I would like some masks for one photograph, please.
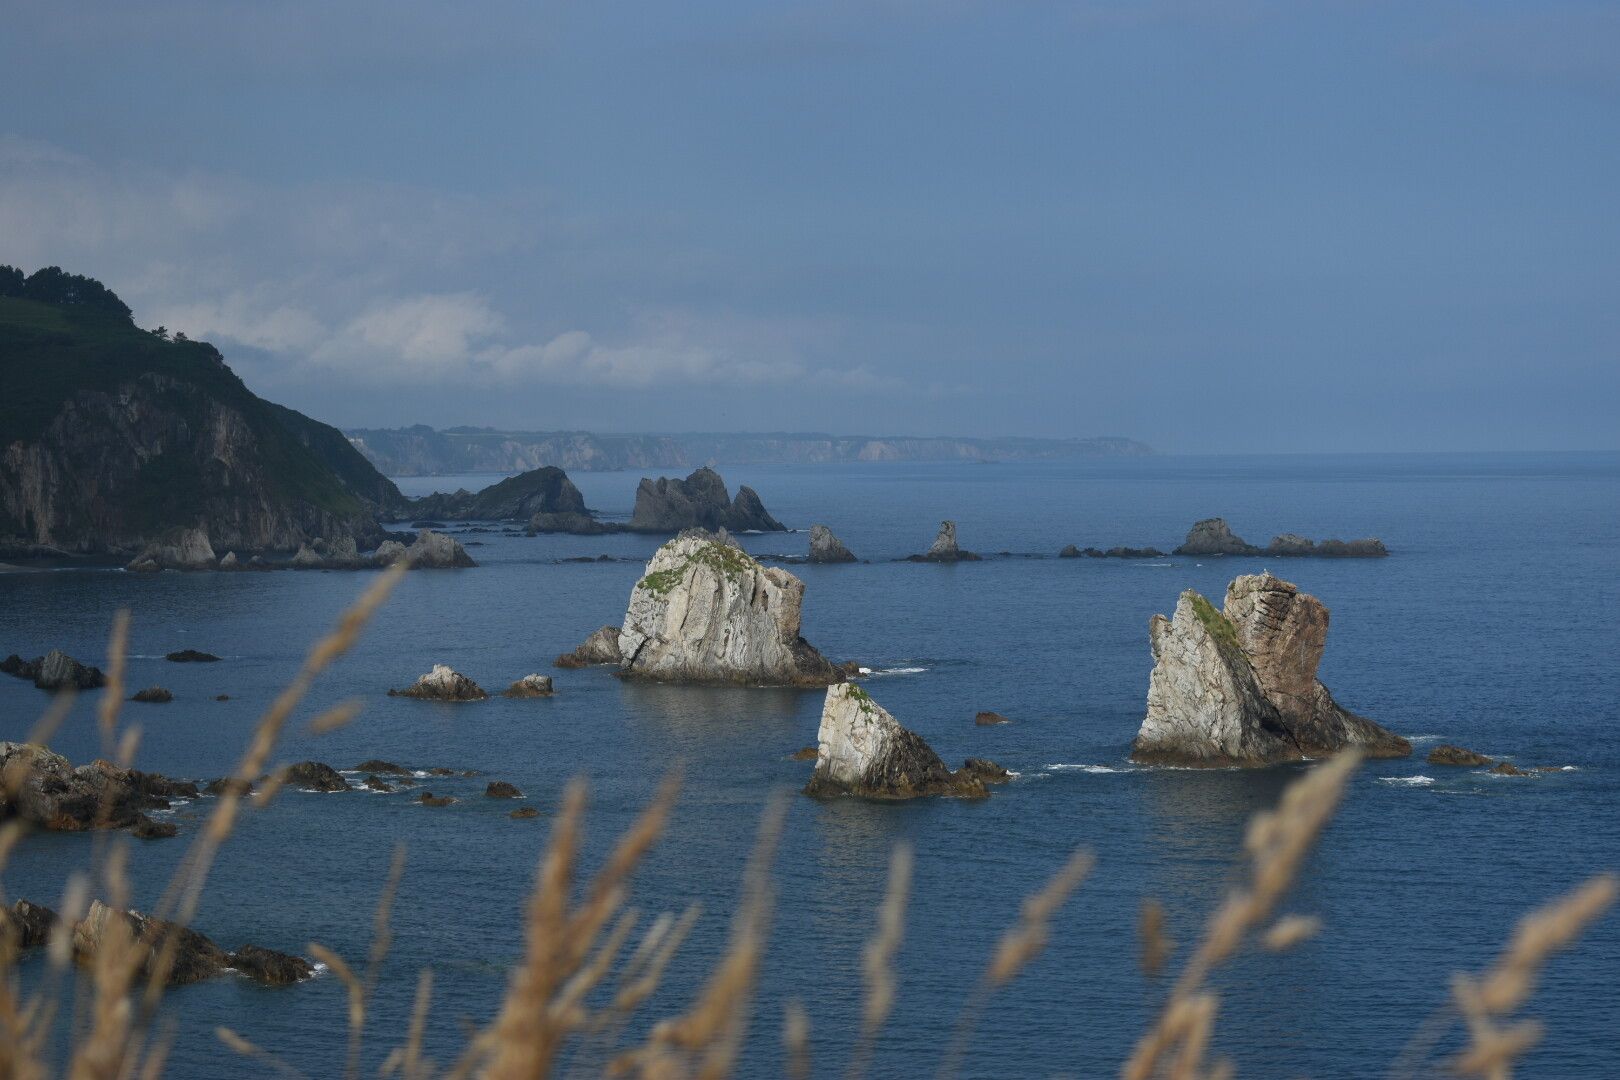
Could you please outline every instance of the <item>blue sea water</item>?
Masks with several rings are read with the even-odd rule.
[[[1415,741],[1413,758],[1365,765],[1285,908],[1322,917],[1323,932],[1287,955],[1247,952],[1214,978],[1222,997],[1216,1046],[1246,1077],[1378,1076],[1445,1002],[1451,973],[1487,967],[1524,911],[1620,861],[1620,454],[1179,458],[1052,463],[725,468],[793,529],[828,522],[866,564],[793,569],[807,581],[804,634],[827,654],[876,668],[869,692],[949,760],[988,756],[1020,774],[986,801],[820,802],[791,793],[775,872],[776,914],[741,1074],[777,1075],[783,1006],[796,999],[809,1011],[818,1074],[840,1074],[860,1025],[861,959],[896,841],[917,851],[896,1010],[878,1045],[874,1076],[931,1074],[1001,932],[1072,849],[1091,849],[1097,867],[1054,922],[1046,952],[984,1007],[963,1076],[1113,1075],[1167,989],[1138,969],[1135,927],[1144,896],[1163,902],[1182,958],[1239,870],[1243,824],[1302,770],[1198,771],[1135,768],[1126,761],[1151,670],[1146,622],[1190,586],[1218,600],[1231,576],[1268,567],[1326,601],[1333,619],[1322,676],[1341,701]],[[318,940],[358,964],[371,944],[372,910],[396,844],[408,849],[391,954],[368,1021],[366,1060],[373,1067],[403,1037],[420,968],[435,969],[428,1049],[442,1063],[462,1049],[466,1024],[490,1020],[520,950],[523,907],[560,793],[571,776],[590,783],[587,866],[595,866],[673,765],[686,777],[669,834],[636,877],[634,902],[648,915],[700,902],[704,915],[647,1015],[670,1015],[689,1001],[721,951],[760,813],[774,792],[797,792],[811,768],[788,754],[816,740],[819,692],[623,685],[604,670],[550,671],[550,659],[621,613],[640,568],[635,562],[563,563],[574,555],[651,556],[653,538],[467,535],[478,569],[409,574],[357,649],[324,676],[278,756],[348,766],[369,757],[482,772],[425,785],[461,802],[428,810],[405,795],[284,793],[268,810],[248,812],[214,871],[195,925],[227,947],[249,941],[291,951]],[[200,779],[230,771],[262,709],[371,575],[347,573],[198,574],[74,571],[0,575],[0,651],[36,655],[54,646],[96,663],[116,609],[133,611],[131,683],[170,686],[173,704],[125,707],[142,729],[139,765]],[[343,1045],[344,988],[332,977],[274,990],[229,977],[171,992],[163,1009],[178,1024],[171,1076],[270,1075],[269,1067],[229,1056],[211,1032],[227,1025],[311,1076],[335,1073]],[[1551,964],[1528,1011],[1547,1027],[1522,1076],[1610,1077],[1620,1059],[1620,918],[1612,915]],[[1387,560],[1055,560],[1063,544],[1174,546],[1194,519],[1218,514],[1258,544],[1278,532],[1385,539]],[[69,875],[92,862],[95,836],[30,835],[4,870],[5,893],[55,904]],[[555,698],[447,706],[384,696],[440,661],[495,689],[532,670],[556,675]],[[1438,740],[1520,763],[1574,768],[1513,779],[1422,763]],[[152,904],[186,848],[184,839],[130,845],[137,906]],[[956,519],[964,548],[1027,555],[945,567],[893,561],[926,547],[942,517]],[[0,738],[23,738],[47,699],[25,682],[0,678]],[[637,476],[621,473],[574,476],[593,508],[627,516]],[[53,744],[77,762],[99,754],[91,701],[81,701]],[[518,822],[480,792],[490,777],[514,781],[543,816]],[[353,725],[317,738],[301,727],[319,708],[353,697],[366,707]],[[803,554],[802,532],[742,538],[755,554]],[[170,665],[161,655],[186,646],[221,654],[220,664]],[[408,480],[411,492],[492,482],[479,477]],[[173,812],[185,838],[207,813],[207,800]],[[980,708],[1008,714],[1008,726],[975,727]],[[40,956],[22,965],[29,987],[46,977]]]

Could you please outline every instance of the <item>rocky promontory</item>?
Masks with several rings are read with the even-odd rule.
[[[100,669],[82,663],[59,649],[53,649],[43,656],[28,661],[13,653],[0,663],[0,672],[31,681],[37,688],[51,691],[72,690],[79,691],[100,688],[106,685],[105,675]]]
[[[828,564],[857,562],[857,558],[827,526],[820,524],[813,524],[810,531],[808,558],[807,562]]]
[[[171,798],[194,798],[199,794],[196,784],[120,767],[102,759],[75,768],[67,758],[35,743],[0,742],[0,820],[15,818],[35,827],[55,831],[81,831],[106,828],[132,828],[148,820],[143,811],[169,808]]]
[[[668,682],[817,686],[841,681],[846,675],[799,635],[805,583],[784,569],[761,565],[733,542],[700,529],[686,530],[660,548],[633,589],[618,641],[623,676]]]
[[[1260,548],[1245,541],[1234,533],[1224,519],[1212,518],[1199,521],[1190,529],[1184,542],[1172,553],[1185,556],[1219,556],[1223,555],[1288,557],[1375,558],[1388,556],[1388,550],[1380,539],[1372,538],[1347,541],[1332,539],[1316,542],[1296,534],[1286,533],[1274,537],[1266,548]]]
[[[629,530],[637,532],[668,533],[695,528],[736,532],[755,531],[786,531],[785,527],[769,515],[756,492],[748,486],[740,487],[734,499],[730,497],[723,479],[712,468],[700,467],[683,480],[665,477],[655,480],[643,478],[638,487]]]
[[[1328,610],[1320,601],[1270,574],[1237,577],[1229,586],[1223,611],[1193,590],[1184,591],[1171,618],[1155,614],[1149,625],[1155,665],[1150,678],[1147,713],[1132,749],[1131,759],[1146,763],[1223,766],[1249,766],[1316,757],[1357,745],[1374,757],[1402,757],[1412,752],[1408,741],[1341,707],[1316,676],[1328,629]]]
[[[942,522],[939,530],[933,543],[927,552],[908,556],[908,561],[923,562],[949,563],[963,561],[981,561],[981,556],[970,551],[964,550],[958,547],[956,526],[954,521],[947,520]]]
[[[816,765],[804,793],[819,797],[849,795],[880,799],[903,799],[935,795],[981,798],[987,794],[984,779],[977,767],[967,767],[954,773],[922,738],[904,727],[863,689],[851,682],[828,687],[819,728]],[[999,767],[990,767],[984,771],[999,780]]]

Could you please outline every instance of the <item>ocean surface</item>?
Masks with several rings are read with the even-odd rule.
[[[1230,578],[1267,567],[1320,597],[1333,613],[1322,677],[1341,702],[1414,740],[1414,758],[1365,765],[1285,908],[1323,918],[1321,935],[1285,955],[1248,951],[1214,978],[1222,997],[1215,1046],[1247,1077],[1378,1077],[1446,1001],[1451,973],[1486,968],[1527,909],[1620,862],[1620,454],[1156,458],[1044,464],[727,467],[729,485],[750,484],[793,533],[742,537],[754,554],[803,554],[812,522],[828,523],[865,564],[791,568],[807,582],[803,634],[828,655],[873,667],[869,693],[949,760],[988,756],[1019,774],[986,801],[818,802],[797,794],[811,767],[788,756],[816,740],[820,692],[624,685],[605,670],[553,671],[549,663],[601,624],[617,623],[655,538],[461,534],[479,568],[409,574],[355,651],[325,675],[277,756],[349,767],[367,757],[480,772],[424,785],[461,802],[429,810],[404,794],[289,792],[245,817],[214,871],[195,925],[220,943],[299,951],[315,940],[360,964],[372,942],[372,912],[396,845],[407,848],[391,953],[367,1025],[368,1070],[403,1039],[420,968],[435,970],[428,1050],[441,1064],[457,1057],[468,1025],[490,1020],[521,947],[522,911],[563,785],[577,775],[590,783],[586,867],[594,867],[673,766],[686,778],[669,834],[636,876],[634,902],[646,915],[702,904],[699,924],[643,1019],[671,1015],[689,1002],[721,951],[761,812],[774,793],[789,793],[775,876],[776,912],[741,1075],[779,1075],[782,1009],[795,999],[809,1012],[818,1075],[841,1075],[860,1022],[861,949],[872,931],[892,846],[907,840],[917,853],[895,1011],[879,1042],[873,1076],[931,1075],[1001,931],[1074,848],[1093,851],[1096,869],[1055,920],[1046,952],[984,1007],[963,1076],[1113,1076],[1168,987],[1140,973],[1135,928],[1144,896],[1164,903],[1181,961],[1239,869],[1243,824],[1302,770],[1201,771],[1137,768],[1127,762],[1151,671],[1146,624],[1192,587],[1219,601]],[[308,646],[375,577],[365,573],[192,574],[78,570],[0,575],[0,651],[35,656],[54,646],[99,664],[114,611],[133,611],[130,683],[171,687],[173,704],[124,708],[141,727],[140,767],[202,780],[231,770],[259,713],[293,674]],[[230,1056],[212,1034],[224,1024],[311,1076],[340,1071],[345,988],[332,976],[273,990],[231,976],[169,992],[163,1012],[178,1025],[170,1076],[272,1076],[269,1066]],[[1612,1078],[1620,1064],[1620,917],[1613,914],[1549,967],[1528,1010],[1547,1030],[1521,1076]],[[1388,560],[1057,560],[1063,544],[1174,547],[1194,520],[1219,514],[1254,544],[1286,530],[1317,538],[1381,536]],[[68,876],[91,863],[97,837],[46,833],[27,837],[4,872],[5,893],[56,905]],[[555,674],[555,698],[445,705],[384,696],[444,662],[495,690],[531,671]],[[154,902],[209,807],[207,799],[172,811],[183,838],[130,844],[136,907]],[[1522,764],[1571,767],[1518,779],[1425,765],[1422,755],[1442,740]],[[942,517],[957,521],[963,548],[1012,556],[947,567],[894,561],[927,548]],[[23,738],[48,699],[28,683],[0,678],[0,738]],[[627,517],[638,476],[615,472],[574,476],[592,508]],[[52,742],[78,763],[101,752],[88,698]],[[365,705],[354,724],[318,738],[302,728],[318,709],[352,697]],[[481,789],[497,777],[517,784],[543,816],[520,822]],[[410,493],[493,482],[483,476],[406,480]],[[189,646],[224,656],[219,664],[167,664],[162,654]],[[1011,716],[1008,726],[975,727],[981,708]],[[42,957],[23,961],[26,986],[45,978]],[[598,553],[636,561],[560,562]]]

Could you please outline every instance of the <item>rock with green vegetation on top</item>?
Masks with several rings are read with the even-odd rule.
[[[1193,590],[1183,592],[1172,617],[1155,615],[1149,625],[1155,665],[1150,678],[1147,713],[1132,749],[1132,759],[1143,763],[1220,766],[1249,766],[1319,757],[1356,745],[1375,758],[1409,756],[1411,743],[1339,705],[1316,677],[1328,630],[1328,611],[1320,601],[1270,574],[1239,576],[1228,588],[1224,611]]]
[[[971,766],[954,773],[921,737],[904,727],[855,683],[842,683],[828,688],[819,729],[816,766],[804,793],[820,797],[850,795],[879,799],[903,799],[935,795],[981,798],[987,794],[982,777]]]
[[[763,566],[728,539],[694,528],[661,546],[633,590],[618,640],[623,676],[672,683],[821,686],[844,680],[845,674],[799,635],[805,583],[782,568]]]

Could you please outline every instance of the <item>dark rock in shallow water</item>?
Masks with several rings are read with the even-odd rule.
[[[818,755],[818,748],[815,746],[807,746],[796,751],[789,755],[789,760],[798,761],[815,760]]]
[[[979,798],[988,794],[981,779],[965,770],[953,773],[923,739],[902,726],[859,686],[847,682],[828,687],[818,737],[818,753],[815,769],[804,793],[816,796],[852,795],[882,799],[907,799],[920,796],[940,795]]]
[[[980,711],[975,714],[975,724],[979,726],[992,726],[1010,723],[1010,719],[994,711]]]
[[[927,553],[908,556],[908,561],[919,562],[939,562],[980,561],[982,557],[972,552],[960,549],[957,542],[957,535],[955,523],[949,520],[942,522],[936,538]]]
[[[591,634],[575,651],[558,656],[553,664],[560,668],[571,669],[604,664],[620,664],[623,658],[618,645],[620,630],[618,626],[604,626]]]
[[[364,788],[368,790],[380,792],[391,792],[395,789],[393,785],[374,774],[369,774],[363,778],[361,783]]]
[[[343,776],[326,764],[313,761],[305,761],[287,767],[283,772],[283,782],[292,787],[322,792],[349,791],[349,785]]]
[[[700,467],[683,480],[666,477],[655,480],[644,478],[639,484],[629,529],[638,532],[673,533],[698,527],[712,531],[724,528],[734,532],[755,531],[786,531],[784,526],[769,515],[757,494],[749,486],[740,487],[735,499],[730,498],[723,480],[712,468]]]
[[[250,944],[230,953],[227,960],[228,967],[263,984],[272,986],[289,985],[314,976],[314,968],[304,958]]]
[[[1224,612],[1190,589],[1182,593],[1172,620],[1157,614],[1149,623],[1155,665],[1150,680],[1147,714],[1132,748],[1132,760],[1152,764],[1251,766],[1323,756],[1356,745],[1373,757],[1402,757],[1411,753],[1410,742],[1341,707],[1316,677],[1328,629],[1328,610],[1319,601],[1270,574],[1241,576],[1229,585]]]
[[[427,807],[445,807],[458,802],[453,796],[434,796],[430,791],[423,791],[418,797],[417,801]]]
[[[551,677],[535,674],[530,674],[512,683],[503,693],[504,698],[526,698],[549,697],[554,693]]]
[[[43,658],[37,658],[33,661],[26,661],[16,654],[11,654],[0,662],[0,673],[31,681],[37,676],[39,664]]]
[[[149,773],[127,770],[102,760],[75,768],[65,757],[37,744],[0,742],[0,819],[14,817],[45,830],[76,831],[103,828],[124,828],[137,824],[143,810],[167,808],[169,797],[195,797],[195,785]]]
[[[1006,783],[1012,778],[1010,772],[993,761],[977,758],[966,759],[960,772],[976,779],[985,784]]]
[[[53,649],[43,657],[31,662],[18,661],[17,677],[32,678],[35,687],[52,691],[71,690],[86,690],[104,687],[106,682],[104,674],[97,668],[83,664],[60,650]]]
[[[165,657],[166,661],[179,663],[194,662],[217,662],[221,658],[212,654],[188,648],[183,650],[168,653]]]
[[[1062,548],[1058,554],[1058,558],[1077,558],[1081,556],[1081,551],[1075,544],[1070,544]]]
[[[166,956],[169,962],[165,984],[171,987],[191,984],[220,974],[227,966],[228,954],[201,933],[164,920],[152,918],[135,911],[119,911],[97,900],[92,902],[89,912],[73,929],[73,947],[82,964],[91,962],[106,941],[110,925],[116,920],[124,922],[138,944],[142,978],[149,977],[160,957]]]
[[[492,798],[520,798],[524,795],[521,790],[509,782],[497,780],[488,783],[485,792],[486,796]]]
[[[217,694],[214,699],[217,702],[230,701],[230,695],[226,694]]]
[[[849,563],[858,561],[855,556],[827,526],[819,524],[813,524],[810,531],[808,561],[812,563]]]
[[[532,807],[521,807],[513,810],[507,815],[510,818],[519,820],[536,818],[540,815],[540,811],[536,808]]]
[[[176,825],[171,822],[159,822],[143,814],[138,816],[136,821],[131,830],[132,835],[142,839],[171,838],[177,835],[178,830]]]
[[[9,938],[15,948],[32,948],[46,945],[59,919],[53,910],[20,898],[8,908],[0,908],[0,938]]]
[[[130,700],[134,702],[149,703],[168,703],[173,701],[173,693],[164,687],[154,686],[140,690],[133,695]]]
[[[228,777],[210,780],[202,789],[202,794],[216,797],[229,792],[233,792],[240,796],[246,796],[254,791],[254,786],[252,782],[233,777]]]
[[[362,772],[396,775],[410,775],[410,770],[394,763],[379,759],[369,759],[353,767],[355,771]]]
[[[1449,744],[1441,744],[1432,749],[1426,759],[1428,764],[1464,767],[1484,767],[1494,764],[1493,760],[1475,752],[1461,747]]]
[[[1382,541],[1376,538],[1367,538],[1345,542],[1335,539],[1325,540],[1316,545],[1315,553],[1318,557],[1331,558],[1380,558],[1388,556],[1388,551]]]
[[[1523,776],[1528,774],[1525,771],[1510,763],[1506,762],[1499,762],[1489,770],[1492,774],[1511,776]]]
[[[447,701],[470,701],[487,699],[487,693],[469,678],[444,665],[436,664],[430,672],[419,677],[415,684],[403,690],[389,690],[389,696],[400,696],[421,699]]]

